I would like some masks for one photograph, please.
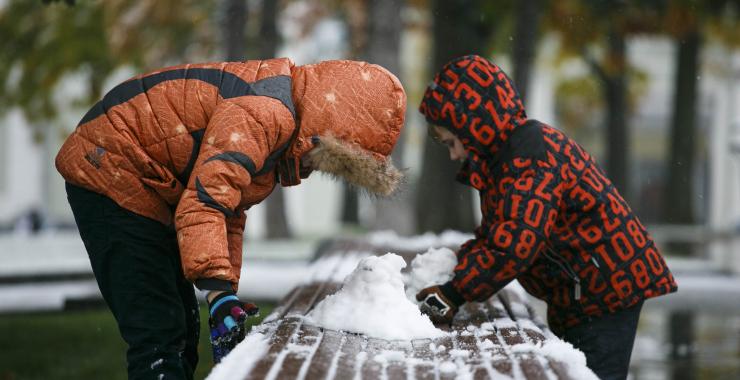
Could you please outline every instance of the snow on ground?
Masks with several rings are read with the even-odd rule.
[[[51,283],[32,283],[0,285],[0,313],[17,312],[30,312],[54,310],[62,310],[68,300],[81,300],[93,298],[98,298],[102,299],[97,283],[93,280],[81,280],[79,281],[63,281]]]
[[[309,322],[328,329],[360,333],[372,337],[389,340],[406,340],[444,336],[444,332],[435,328],[431,321],[421,313],[418,307],[406,298],[401,270],[407,265],[400,256],[390,253],[383,256],[373,256],[362,259],[356,269],[346,278],[340,291],[328,297],[318,304],[307,316]]]
[[[594,379],[598,380],[598,378],[586,365],[586,359],[584,354],[579,350],[573,347],[571,344],[559,339],[548,339],[542,344],[525,343],[512,346],[511,351],[516,354],[523,353],[530,353],[539,356],[545,356],[553,360],[564,364],[568,372],[569,377],[573,379],[586,380]]]
[[[269,349],[269,338],[261,332],[253,332],[244,339],[241,343],[236,346],[232,352],[228,355],[217,365],[212,370],[207,378],[208,380],[231,379],[245,379],[256,363]]]
[[[416,303],[415,295],[421,290],[429,286],[443,284],[450,280],[453,276],[453,270],[457,263],[456,255],[451,249],[442,247],[444,248],[430,248],[423,254],[418,255],[411,261],[411,270],[408,274],[404,276],[404,282],[406,286],[406,294],[409,299]]]
[[[409,237],[403,237],[398,235],[393,231],[385,230],[387,231],[379,231],[368,234],[366,238],[368,242],[375,246],[384,247],[391,249],[422,252],[431,247],[437,248],[442,247],[458,247],[467,241],[473,238],[473,235],[462,233],[457,231],[447,230],[438,235],[430,232],[420,235]]]

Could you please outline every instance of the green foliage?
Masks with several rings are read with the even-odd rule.
[[[708,19],[707,31],[709,36],[718,40],[722,43],[732,48],[736,48],[740,47],[740,5],[737,1],[721,0],[711,0],[707,6],[710,16]]]
[[[112,71],[121,66],[132,66],[137,70],[154,68],[170,63],[178,63],[188,59],[204,59],[210,56],[215,47],[214,29],[211,20],[215,5],[211,2],[196,1],[154,0],[132,2],[123,0],[95,1],[78,1],[71,7],[68,2],[54,1],[47,4],[24,0],[9,0],[0,11],[0,76],[0,113],[18,105],[30,121],[49,120],[58,113],[52,97],[57,84],[67,73],[85,72],[89,78],[88,93],[84,103],[92,103],[100,97],[103,81]]]
[[[0,61],[5,62],[0,67],[0,83],[3,89],[0,93],[0,110],[19,105],[31,120],[47,119],[54,116],[56,111],[51,96],[55,85],[64,74],[86,66],[98,75],[107,75],[113,68],[105,40],[102,12],[101,7],[71,7],[58,3],[45,6],[33,1],[12,1],[0,12]]]
[[[93,310],[0,316],[0,379],[68,379],[72,380],[99,379],[126,379],[126,363],[125,354],[126,346],[120,336],[113,315],[106,309]],[[196,379],[204,379],[213,367],[207,324],[204,319],[207,314],[206,307],[201,307],[201,338],[199,344],[200,361],[195,374]],[[259,305],[263,318],[272,311],[272,305]]]
[[[581,131],[593,126],[594,121],[598,119],[594,116],[603,108],[603,102],[600,93],[599,83],[591,76],[579,76],[559,82],[556,88],[556,111],[561,125],[574,135],[582,133]]]
[[[555,106],[561,126],[570,132],[575,136],[582,135],[587,129],[595,127],[601,123],[600,114],[605,111],[605,106],[601,91],[601,85],[593,75],[582,75],[562,80],[558,82],[555,92],[556,102]],[[646,94],[649,82],[649,77],[645,72],[630,67],[628,73],[630,80],[628,84],[628,109],[630,113],[639,106],[641,98]]]

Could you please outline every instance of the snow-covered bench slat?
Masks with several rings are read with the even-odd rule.
[[[410,341],[391,341],[367,337],[363,335],[325,329],[307,324],[304,317],[323,299],[339,289],[341,279],[365,256],[385,253],[388,249],[375,247],[365,242],[355,243],[346,241],[323,244],[316,259],[317,271],[311,282],[298,287],[285,297],[269,317],[249,335],[264,334],[264,347],[262,351],[251,353],[257,357],[233,359],[251,362],[248,375],[211,377],[215,379],[235,378],[250,379],[450,379],[460,378],[565,379],[575,378],[569,368],[573,363],[564,363],[544,354],[541,347],[556,338],[534,314],[520,289],[506,288],[483,303],[470,303],[463,306],[452,326],[437,326],[449,332],[448,336],[432,339],[417,339]],[[413,253],[403,253],[404,260],[411,260]],[[229,355],[223,362],[231,360],[233,355]]]

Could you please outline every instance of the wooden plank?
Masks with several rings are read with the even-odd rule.
[[[490,297],[484,304],[487,309],[487,314],[490,318],[490,320],[502,318],[510,318],[508,311],[504,307],[499,298],[495,296]]]
[[[300,326],[298,332],[292,336],[288,345],[283,349],[282,353],[284,357],[282,363],[281,368],[277,372],[276,379],[286,379],[303,378],[307,372],[308,368],[313,356],[323,337],[323,333],[319,328],[312,326],[308,326],[304,324]]]
[[[366,359],[363,364],[360,371],[363,378],[372,379],[377,379],[385,376],[385,366],[379,361],[375,360],[375,356],[381,353],[388,345],[388,341],[375,338],[369,338],[363,351],[367,354]]]
[[[332,330],[324,330],[322,339],[318,347],[311,360],[306,377],[308,379],[320,379],[331,378],[336,373],[336,369],[339,361],[342,357],[342,352],[343,346],[347,339],[347,334]]]
[[[439,373],[439,379],[444,380],[455,379],[456,372],[444,372],[440,371],[440,366],[446,365],[444,364],[453,361],[450,355],[450,351],[454,348],[454,344],[452,336],[446,336],[435,340],[437,346],[434,351],[434,355],[436,364],[436,368]]]
[[[467,351],[467,356],[459,356],[460,358],[464,358],[465,362],[469,366],[473,379],[485,379],[490,376],[483,363],[485,359],[481,357],[478,345],[478,340],[472,331],[464,330],[465,331],[460,331],[455,340],[455,350],[459,350],[461,354]]]
[[[529,328],[523,328],[522,330],[526,336],[529,340],[536,344],[541,344],[545,342],[546,338],[541,331],[534,330]]]
[[[514,356],[519,362],[523,373],[527,379],[548,379],[545,369],[539,361],[533,354],[529,353],[519,353]]]
[[[523,319],[531,319],[531,311],[526,305],[526,300],[521,298],[517,292],[507,289],[505,289],[499,293],[501,297],[507,299],[509,307],[510,315],[512,315],[514,320]]]
[[[502,344],[495,331],[491,331],[486,334],[476,337],[480,348],[479,352],[484,361],[484,366],[489,374],[489,378],[496,377],[496,375],[501,374],[512,377],[512,364],[507,353],[504,349]],[[490,341],[491,343],[486,343],[486,341]]]
[[[272,369],[275,364],[280,365],[282,361],[281,353],[302,324],[301,320],[297,318],[286,318],[279,321],[275,332],[270,338],[270,347],[268,351],[255,365],[247,379],[264,379]]]
[[[508,318],[513,320],[516,321],[517,317],[513,311],[512,310],[507,292],[501,291],[495,295],[495,299],[496,297],[500,303],[504,308],[505,311]]]
[[[412,341],[413,357],[417,359],[413,369],[414,374],[416,379],[421,380],[430,380],[436,378],[436,370],[434,354],[430,346],[434,345],[436,348],[436,344],[430,339],[417,339]]]
[[[498,331],[504,341],[504,344],[511,346],[521,344],[526,342],[526,341],[519,329],[516,325],[510,324],[508,323],[498,327]],[[500,323],[502,322],[498,321]]]
[[[558,379],[566,380],[571,378],[568,373],[567,365],[564,363],[549,359],[548,361],[550,368],[554,373]]]
[[[339,359],[337,364],[334,378],[339,380],[348,379],[354,379],[356,374],[358,373],[358,366],[361,367],[362,356],[358,360],[358,356],[362,351],[363,341],[366,339],[357,334],[343,333],[345,340],[342,345]]]
[[[314,302],[314,304],[309,311],[315,306],[322,301],[327,297],[334,294],[340,290],[342,286],[342,283],[330,282],[325,283],[323,288],[317,296]]]
[[[410,373],[414,371],[408,367],[407,363],[413,356],[413,348],[411,342],[405,341],[393,341],[388,347],[387,349],[395,354],[398,353],[402,353],[404,359],[400,361],[394,357],[390,357],[387,364],[386,372],[389,379],[406,379]]]
[[[465,329],[470,325],[479,326],[483,323],[492,320],[491,316],[489,315],[489,311],[484,304],[476,302],[470,302],[463,305],[453,321],[453,328],[458,329]]]
[[[546,372],[541,363],[530,352],[510,352],[510,347],[528,342],[527,338],[514,321],[504,319],[500,319],[495,322],[497,326],[498,336],[503,340],[503,344],[509,347],[504,347],[507,351],[510,360],[514,361],[513,365],[519,367],[523,375],[528,379],[547,379]]]
[[[273,310],[271,314],[267,316],[263,322],[271,322],[283,318],[290,307],[297,298],[300,292],[301,287],[296,287],[289,292],[278,304]]]
[[[285,316],[298,315],[303,316],[313,307],[318,297],[323,291],[326,284],[325,282],[313,282],[315,283],[308,284],[301,287],[295,300],[285,312]]]

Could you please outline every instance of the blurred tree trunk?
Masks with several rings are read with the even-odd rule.
[[[629,178],[630,149],[629,144],[630,138],[629,129],[626,124],[627,106],[626,50],[625,35],[613,27],[608,36],[609,61],[613,68],[608,75],[609,79],[605,82],[605,92],[607,103],[607,171],[611,180],[624,197],[631,198],[631,192]]]
[[[672,224],[695,224],[693,209],[693,172],[695,159],[696,113],[697,86],[699,67],[699,55],[701,39],[695,17],[690,17],[686,30],[678,36],[678,49],[676,59],[676,71],[670,139],[670,148],[664,197],[664,211],[665,221]],[[691,311],[680,311],[669,314],[669,333],[671,341],[672,378],[679,380],[691,380],[696,378],[697,372],[693,347],[695,340],[695,313]],[[692,252],[692,243],[669,242],[667,249],[672,253],[688,255]]]
[[[371,63],[379,64],[399,77],[401,69],[400,58],[400,48],[402,25],[401,14],[405,0],[376,0],[369,3],[368,40],[366,59]],[[379,199],[375,201],[375,206],[376,213],[372,228],[379,229],[389,229],[401,234],[412,234],[414,225],[412,208],[413,202],[411,193],[403,189],[393,199]],[[403,167],[403,156],[405,141],[406,129],[403,128],[392,154],[392,160],[396,166]]]
[[[247,20],[247,15],[248,9],[246,0],[224,0],[223,5],[223,14],[222,33],[226,60],[231,61],[245,60],[245,28]]]
[[[350,44],[349,45],[349,59],[365,59],[367,46],[367,37],[368,31],[367,25],[368,19],[367,15],[369,9],[368,0],[349,0],[341,3],[345,14],[345,20],[348,26]],[[359,225],[359,201],[358,190],[343,183],[343,188],[341,216],[341,222],[345,225],[351,225],[355,226]]]
[[[696,120],[697,116],[696,107],[697,91],[698,57],[700,46],[700,36],[695,26],[683,36],[679,37],[676,61],[677,65],[675,80],[675,88],[673,102],[673,111],[670,136],[670,148],[664,197],[664,210],[665,222],[676,224],[691,224],[695,222],[693,210],[693,173],[695,157]]]
[[[690,311],[678,311],[669,313],[668,320],[668,326],[671,350],[670,353],[670,378],[677,380],[693,380],[697,378],[697,370],[695,360],[694,345],[695,341],[694,316],[694,312]]]
[[[516,20],[514,41],[513,48],[513,79],[515,84],[526,107],[533,62],[536,55],[536,49],[541,8],[541,0],[520,0],[516,6]]]
[[[262,0],[261,18],[261,22],[258,41],[259,47],[259,59],[267,59],[274,58],[277,52],[277,49],[281,42],[280,36],[277,29],[278,7],[280,1],[272,0]]]
[[[461,165],[450,160],[447,149],[426,138],[421,175],[417,189],[416,218],[419,230],[438,232],[447,229],[455,229],[463,231],[471,231],[475,226],[471,188],[455,182],[455,176]],[[491,32],[490,23],[482,19],[478,8],[479,2],[471,0],[432,0],[433,22],[433,42],[434,52],[430,75],[436,73],[448,61],[459,56],[470,54],[488,55],[485,47]]]
[[[606,131],[605,139],[606,155],[606,172],[613,183],[625,199],[631,199],[631,192],[629,180],[629,164],[630,152],[629,143],[630,139],[628,126],[626,125],[627,105],[626,46],[624,32],[620,30],[615,21],[611,20],[607,40],[607,50],[605,62],[601,64],[597,63],[592,57],[585,57],[592,69],[601,81],[605,101],[607,108],[605,117]],[[607,13],[605,17],[612,17],[611,13]]]
[[[258,38],[260,59],[266,59],[273,58],[276,54],[280,39],[277,29],[278,5],[278,1],[268,0],[263,0],[259,40]],[[284,191],[280,184],[277,184],[275,188],[265,201],[266,211],[266,236],[270,239],[291,237],[291,233],[288,225],[286,216]]]

